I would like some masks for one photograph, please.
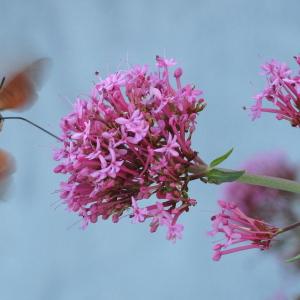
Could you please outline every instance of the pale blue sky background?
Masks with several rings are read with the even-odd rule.
[[[275,58],[292,63],[292,56],[300,51],[300,1],[226,1],[106,1],[94,0],[76,1],[0,0],[0,76],[26,57],[49,56],[54,60],[49,79],[40,93],[40,101],[23,115],[57,133],[60,118],[70,111],[70,104],[77,95],[89,93],[94,78],[94,71],[99,70],[103,74],[114,71],[128,59],[131,64],[154,64],[155,55],[160,54],[175,58],[184,69],[183,81],[192,82],[205,91],[205,97],[208,103],[207,109],[200,114],[193,144],[207,162],[235,146],[235,152],[225,165],[233,168],[254,153],[276,149],[286,149],[294,161],[299,161],[299,132],[284,122],[278,122],[271,116],[265,116],[253,124],[241,106],[252,104],[251,98],[263,85],[263,79],[258,76],[259,67],[266,59]],[[215,211],[219,188],[198,183],[192,184],[191,195],[199,200],[198,205],[182,218],[185,225],[184,239],[174,245],[165,240],[165,231],[150,235],[147,224],[132,224],[125,218],[118,225],[107,221],[91,226],[84,232],[78,229],[78,225],[68,228],[78,219],[60,206],[55,210],[53,204],[59,200],[58,194],[53,194],[61,178],[53,173],[52,149],[57,143],[51,138],[25,124],[7,121],[0,137],[1,148],[9,150],[16,159],[18,167],[9,201],[0,204],[0,299],[45,300],[115,299],[136,300],[222,299],[239,300],[265,299],[281,288],[291,295],[297,290],[295,280],[281,269],[269,253],[246,252],[228,256],[216,264],[211,259],[212,240],[205,235],[210,226],[210,217]]]

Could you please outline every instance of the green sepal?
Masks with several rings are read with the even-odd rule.
[[[235,181],[242,176],[245,172],[244,170],[238,171],[227,171],[219,169],[210,169],[206,175],[206,176],[209,183],[220,184],[226,182],[230,182]]]
[[[231,154],[233,152],[233,148],[230,149],[230,150],[223,155],[213,160],[209,165],[210,168],[212,168],[218,165],[228,158]]]
[[[294,257],[287,260],[285,261],[289,263],[294,262],[300,259],[300,254],[298,254],[298,255]]]

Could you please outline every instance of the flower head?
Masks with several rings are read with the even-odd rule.
[[[262,67],[262,74],[266,76],[267,84],[263,91],[254,97],[256,102],[251,109],[252,120],[259,118],[262,112],[275,113],[277,120],[288,120],[292,126],[300,127],[300,78],[299,73],[294,76],[292,70],[284,63],[279,62],[275,60],[272,60],[266,63]],[[300,59],[298,55],[294,57],[299,66]],[[270,104],[266,106],[261,104],[266,103],[267,102]]]
[[[213,248],[214,251],[213,260],[218,261],[223,255],[245,250],[256,248],[262,250],[269,249],[272,239],[279,233],[279,228],[278,228],[258,219],[254,219],[249,217],[240,210],[235,203],[223,201],[219,200],[218,203],[221,208],[221,212],[211,218],[212,222],[213,230],[209,232],[209,235],[213,236],[219,233],[225,236],[225,241],[222,243],[217,243]]]
[[[196,123],[196,116],[205,106],[204,100],[199,97],[202,92],[189,84],[182,85],[181,78],[183,71],[179,68],[175,73],[176,87],[172,87],[169,78],[169,67],[174,65],[176,61],[156,56],[158,71],[151,73],[146,66],[138,66],[112,74],[95,85],[88,100],[80,98],[75,102],[73,111],[61,120],[63,145],[61,149],[57,150],[54,157],[59,163],[54,172],[68,174],[68,180],[61,184],[61,197],[71,211],[77,212],[84,219],[84,225],[97,222],[98,218],[106,219],[111,217],[114,223],[128,210],[130,216],[136,223],[150,219],[150,231],[155,232],[159,226],[167,226],[167,238],[174,241],[182,235],[183,225],[177,223],[179,216],[195,204],[195,200],[189,198],[187,191],[187,184],[189,180],[189,169],[192,165],[200,163],[191,147],[191,139]],[[153,204],[140,205],[142,200],[149,199],[153,194],[160,200]]]

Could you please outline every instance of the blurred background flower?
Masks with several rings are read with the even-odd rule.
[[[247,185],[237,182],[223,184],[222,190],[223,193],[221,197],[226,201],[233,202],[247,215],[251,217],[263,220],[279,227],[283,227],[299,221],[300,220],[299,207],[299,195],[291,193],[263,187],[251,185]],[[288,159],[287,154],[281,151],[274,151],[257,154],[253,156],[237,168],[244,169],[250,173],[278,177],[293,180],[298,180],[299,170],[299,166]],[[282,263],[282,267],[286,270],[287,264],[283,262],[287,259],[296,255],[300,252],[300,240],[299,229],[297,228],[275,239],[272,244],[270,251],[274,252],[278,257],[278,261]],[[289,264],[288,269],[300,271],[300,261]]]
[[[297,199],[298,195],[283,191],[257,186],[235,182],[233,183],[225,184],[222,186],[223,192],[222,198],[227,201],[230,201],[235,203],[242,209],[244,213],[252,217],[259,218],[268,222],[279,222],[281,226],[282,220],[286,225],[286,222],[295,222],[295,218],[296,218],[293,206],[293,201]],[[285,153],[278,151],[272,151],[255,155],[237,168],[245,170],[250,173],[270,176],[293,180],[297,180],[297,166],[292,164],[288,159]]]

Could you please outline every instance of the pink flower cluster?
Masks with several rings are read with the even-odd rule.
[[[229,202],[234,202],[247,216],[282,225],[296,223],[299,219],[299,213],[297,213],[298,202],[299,200],[296,194],[259,186],[245,184],[237,182],[225,183],[222,192],[222,199]],[[241,167],[249,173],[260,175],[264,175],[282,178],[297,181],[297,171],[298,167],[291,164],[284,153],[277,151],[275,152],[263,153],[255,156],[244,163]],[[297,230],[291,230],[285,234],[289,241],[288,243],[280,239],[272,246],[271,251],[282,261],[289,257],[295,256],[299,253],[300,241],[300,237]],[[300,267],[300,262],[289,264],[299,271]]]
[[[228,183],[224,184],[222,199],[228,201],[232,201],[238,205],[244,213],[252,217],[258,218],[269,221],[277,220],[281,218],[288,222],[293,209],[290,202],[295,196],[294,194],[260,186],[245,184],[235,181],[237,182]],[[290,164],[285,154],[279,151],[274,152],[264,153],[255,156],[244,163],[240,168],[256,175],[263,175],[277,177],[292,180],[297,180],[297,175],[296,168]]]
[[[189,167],[199,163],[198,154],[191,149],[191,139],[196,123],[196,115],[205,107],[205,101],[199,96],[203,93],[190,84],[182,85],[181,78],[183,72],[181,68],[177,68],[174,73],[176,87],[171,86],[169,71],[169,67],[174,65],[176,61],[156,56],[157,72],[149,72],[147,66],[136,66],[128,70],[120,71],[109,76],[95,85],[89,98],[85,99],[80,98],[75,102],[73,111],[61,120],[63,147],[55,153],[54,158],[61,163],[53,170],[57,173],[69,174],[68,180],[61,183],[61,197],[71,211],[76,212],[83,218],[84,226],[97,222],[98,218],[106,219],[112,217],[112,222],[118,222],[123,213],[129,210],[129,216],[136,222],[143,222],[147,219],[151,219],[150,226],[151,232],[155,232],[159,226],[167,226],[167,238],[174,241],[182,235],[183,225],[177,223],[179,216],[197,202],[188,197]],[[143,199],[148,199],[149,204],[140,209],[139,205]],[[158,200],[154,202],[148,198],[155,194]]]
[[[277,119],[280,120],[284,119],[289,121],[293,127],[300,127],[300,73],[293,75],[291,69],[284,63],[279,62],[275,60],[272,60],[262,66],[263,73],[262,74],[266,76],[267,81],[267,85],[263,91],[255,96],[256,103],[251,108],[252,120],[260,117],[262,112],[275,113]],[[296,62],[300,65],[300,55],[295,57]],[[268,106],[263,105],[264,99],[271,104]]]
[[[271,241],[278,233],[279,229],[276,227],[257,219],[250,218],[239,209],[235,203],[223,201],[219,200],[218,203],[221,208],[221,212],[211,218],[213,223],[213,230],[209,232],[209,235],[213,236],[219,233],[223,234],[225,237],[225,243],[217,243],[213,248],[214,251],[213,260],[218,261],[223,255],[245,250],[256,248],[262,250],[269,249]],[[235,246],[240,243],[242,245]]]

